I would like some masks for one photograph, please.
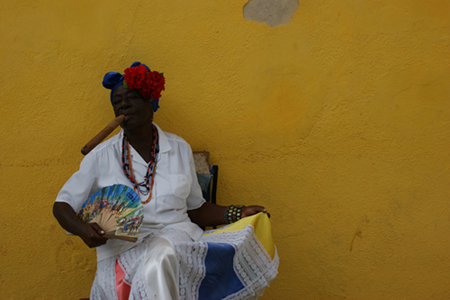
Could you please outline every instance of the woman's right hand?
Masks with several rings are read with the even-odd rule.
[[[79,236],[88,247],[91,248],[97,247],[103,245],[107,242],[108,239],[102,236],[105,234],[105,233],[97,223],[86,223],[88,224],[83,224],[83,228],[80,231]]]
[[[55,202],[53,208],[53,213],[55,217],[63,228],[72,233],[80,237],[87,246],[91,248],[96,247],[103,245],[107,242],[107,238],[103,236],[105,233],[100,227],[97,223],[84,223],[77,217],[75,212],[72,207],[68,204],[63,202]]]

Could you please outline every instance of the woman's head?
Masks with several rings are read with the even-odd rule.
[[[124,120],[121,126],[126,130],[131,130],[151,126],[153,119],[153,114],[154,108],[151,101],[145,99],[137,89],[130,89],[126,88],[122,85],[120,85],[113,91],[112,105],[114,110],[115,116],[124,115]]]
[[[151,100],[153,107],[153,111],[156,112],[159,107],[159,99],[163,90],[165,90],[165,79],[162,73],[154,71],[153,72],[145,65],[135,61],[131,66],[124,71],[125,75],[115,72],[110,72],[105,75],[103,81],[103,86],[108,89],[111,89],[111,103],[113,103],[113,98],[115,90],[120,86],[130,90],[136,90],[144,99]]]

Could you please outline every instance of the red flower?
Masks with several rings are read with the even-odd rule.
[[[130,89],[139,89],[143,98],[156,100],[161,97],[161,91],[165,89],[165,79],[163,75],[155,71],[149,72],[143,65],[139,65],[139,66],[128,68],[125,71],[124,80],[129,90]]]
[[[165,89],[164,84],[165,86],[165,78],[159,73],[155,71],[148,73],[147,79],[147,83],[152,86],[151,91],[151,99],[155,100],[160,98],[161,96],[161,91]]]
[[[146,75],[148,71],[143,65],[139,65],[139,66],[128,68],[125,71],[124,79],[126,82],[129,89],[141,89],[144,83]]]

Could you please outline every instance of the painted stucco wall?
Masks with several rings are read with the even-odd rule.
[[[56,193],[81,162],[80,148],[113,118],[108,92],[100,84],[106,71],[122,71],[136,59],[165,74],[168,85],[155,120],[163,129],[184,137],[195,150],[209,150],[213,164],[220,165],[218,200],[220,204],[263,204],[271,212],[273,231],[280,258],[279,274],[262,299],[450,299],[450,83],[450,0],[301,1],[288,24],[273,27],[244,18],[243,8],[247,1],[183,1],[179,0],[139,1],[102,1],[8,0],[2,2],[0,13],[1,44],[0,49],[1,116],[0,121],[0,182],[1,188],[0,299],[76,299],[88,296],[95,269],[95,251],[85,247],[79,238],[66,235],[50,213]]]

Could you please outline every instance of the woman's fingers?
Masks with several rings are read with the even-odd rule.
[[[247,217],[256,214],[260,212],[267,213],[270,219],[270,215],[265,208],[261,206],[254,205],[252,206],[246,206],[243,212],[242,213],[242,217]]]
[[[84,228],[83,234],[79,236],[83,239],[83,240],[87,246],[91,248],[100,246],[106,243],[107,239],[102,236],[105,232],[103,231],[97,223],[88,223]]]

